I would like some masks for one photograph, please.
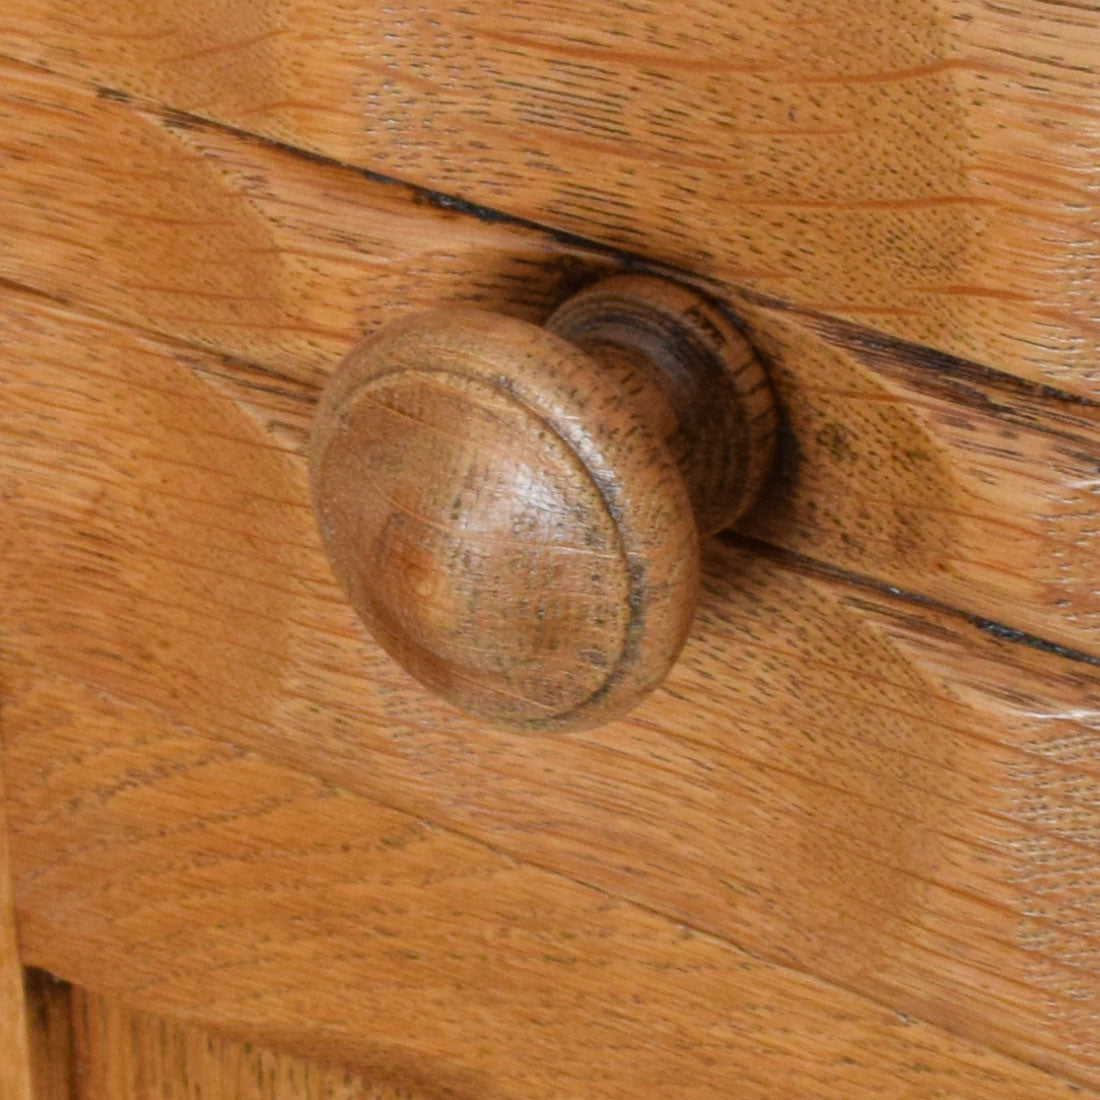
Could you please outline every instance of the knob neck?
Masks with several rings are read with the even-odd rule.
[[[773,397],[762,366],[744,337],[717,306],[692,289],[650,275],[625,275],[604,280],[568,299],[545,324],[550,331],[576,344],[623,381],[624,389],[657,435],[666,443],[687,485],[700,534],[711,534],[737,521],[753,503],[771,466],[775,426]]]

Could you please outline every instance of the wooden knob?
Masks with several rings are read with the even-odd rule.
[[[692,290],[652,276],[618,276],[596,284],[567,301],[543,327],[465,307],[441,309],[400,320],[356,346],[334,373],[323,394],[311,441],[311,488],[322,537],[335,572],[360,616],[383,647],[419,681],[460,708],[502,725],[548,730],[585,729],[626,711],[663,679],[681,649],[692,621],[700,584],[699,537],[733,522],[751,505],[767,473],[773,448],[774,414],[770,387],[749,345],[717,307]]]

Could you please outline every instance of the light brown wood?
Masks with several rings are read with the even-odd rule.
[[[663,680],[687,639],[700,590],[699,539],[739,518],[752,504],[771,465],[776,423],[770,388],[753,351],[717,307],[691,289],[648,275],[606,279],[566,302],[542,327],[486,311],[445,309],[414,315],[364,340],[351,351],[326,384],[311,434],[311,493],[322,539],[337,577],[359,615],[384,649],[433,692],[468,713],[511,727],[549,733],[590,728],[626,712]]]
[[[307,501],[305,447],[316,391],[270,372],[137,335],[29,296],[8,292],[3,309],[2,503],[6,716],[20,917],[30,959],[93,987],[138,994],[149,1010],[220,1011],[229,981],[251,983],[229,1014],[240,1023],[269,982],[324,1031],[336,1007],[278,976],[292,957],[239,927],[237,905],[270,914],[267,884],[288,879],[285,868],[257,878],[251,852],[276,860],[290,837],[301,874],[371,830],[339,815],[340,806],[391,805],[439,827],[428,836],[478,838],[539,881],[518,905],[540,928],[570,926],[536,900],[563,876],[613,895],[904,1012],[1090,1084],[1100,1083],[1098,928],[1091,899],[1098,872],[1094,754],[1100,691],[1098,670],[953,614],[726,541],[710,551],[698,625],[667,682],[627,718],[588,734],[535,738],[495,731],[436,704],[364,637],[326,567]],[[325,883],[310,879],[305,926],[370,971],[379,961],[353,930],[391,884],[387,882],[336,920]],[[283,783],[304,774],[353,792],[250,833],[241,857],[219,855]],[[401,973],[401,945],[391,943],[395,991],[443,1013],[468,1004],[465,985],[411,992],[422,972]],[[409,934],[445,950],[450,924],[412,893],[397,905]],[[420,882],[444,882],[464,858],[445,845],[414,864],[385,863]],[[224,750],[232,759],[225,798],[253,800],[204,847],[203,814],[221,821],[216,785]],[[715,1012],[749,1011],[754,999],[727,976],[715,979]],[[509,1000],[510,1028],[558,1014]],[[493,982],[524,984],[485,947],[483,968]],[[380,849],[371,849],[338,873],[359,883]],[[482,1001],[450,1035],[479,1032]],[[470,887],[484,905],[499,896],[495,878]],[[193,909],[198,885],[228,914]],[[602,974],[612,997],[636,980]],[[283,1015],[267,1037],[300,1034]],[[170,755],[146,761],[147,737]],[[598,932],[569,955],[590,958]],[[715,1034],[711,1017],[691,1024],[697,1034]]]
[[[927,1091],[1034,1096],[1053,1084],[1011,1062],[920,1030],[941,1057],[929,1063],[894,1041],[815,979],[826,1009],[790,1008],[789,965],[878,1001],[1079,1080],[1098,1084],[1095,743],[1096,173],[1095,13],[1050,4],[834,7],[786,26],[774,5],[698,8],[667,42],[663,6],[603,37],[624,6],[597,3],[569,35],[546,3],[474,13],[424,5],[414,13],[292,5],[215,19],[204,7],[116,6],[108,34],[90,33],[84,9],[19,0],[1,48],[75,72],[116,71],[146,90],[204,83],[208,110],[255,95],[256,125],[395,157],[396,170],[697,268],[748,320],[754,341],[771,356],[790,427],[778,496],[744,530],[998,621],[855,589],[816,566],[729,543],[710,560],[700,626],[672,680],[626,722],[533,746],[442,714],[360,637],[323,566],[304,506],[302,440],[318,382],[392,289],[394,314],[424,300],[493,293],[538,317],[572,281],[617,261],[580,243],[444,212],[445,198],[394,191],[216,125],[90,97],[41,74],[23,74],[5,100],[4,275],[256,364],[155,344],[24,297],[12,299],[0,391],[5,695],[14,700],[19,907],[37,951],[133,995],[249,1030],[261,1000],[268,1037],[363,1054],[363,1019],[348,1023],[347,975],[378,996],[376,956],[353,946],[363,909],[309,909],[306,934],[270,902],[290,882],[319,883],[272,849],[302,835],[328,851],[372,834],[376,799],[449,830],[418,867],[435,884],[467,859],[467,833],[524,878],[514,893],[479,864],[477,888],[447,896],[394,948],[422,955],[432,986],[407,956],[383,959],[383,979],[410,1002],[370,1051],[406,1080],[414,996],[445,1018],[431,1038],[454,1092],[636,1094],[641,1080],[681,1094],[728,1095],[730,1074],[756,1084],[795,1029],[829,1035],[810,1071],[777,1094]],[[558,891],[564,876],[624,899],[608,926],[565,905],[526,929],[577,916],[589,964],[599,944],[643,941],[630,903],[751,948],[762,984],[732,988],[728,970],[690,957],[691,985],[641,984],[651,1015],[631,1007],[625,1043],[609,990],[638,989],[637,978],[541,971],[550,993],[524,986],[539,957],[521,953],[518,972],[438,956],[440,926],[467,942],[513,938],[513,917]],[[226,808],[305,776],[352,791],[356,812],[336,822],[330,804],[255,833],[265,811]],[[179,755],[146,756],[150,740],[215,754],[227,745],[262,753],[281,776],[236,770],[225,785],[185,782]],[[405,53],[366,113],[343,94],[383,42]],[[554,1081],[531,1081],[537,1066],[497,1065],[550,1012]],[[359,903],[393,905],[392,882],[365,877],[374,851],[335,874]],[[262,897],[216,876],[244,834]],[[746,46],[770,72],[733,73],[700,63],[702,42],[728,56]],[[205,874],[227,923],[204,940],[194,895]],[[243,50],[275,61],[259,71],[237,49],[243,24],[286,15]],[[668,107],[700,119],[696,164]],[[648,974],[679,971],[662,951],[627,955]],[[485,897],[505,907],[497,924],[470,923]],[[169,834],[134,853],[155,812]],[[597,1086],[577,1085],[587,1050],[596,1050]],[[580,1000],[586,1012],[579,1046],[564,1019]],[[481,16],[525,27],[503,44]],[[165,63],[190,39],[203,47],[181,67]],[[364,252],[385,275],[364,295]],[[981,361],[960,361],[897,341],[899,336]],[[188,813],[201,794],[218,818]],[[499,1045],[469,1051],[471,1032]]]
[[[1081,394],[1098,395],[1097,167],[1100,163],[1100,12],[1089,2],[963,0],[805,0],[793,5],[763,0],[705,0],[686,8],[677,0],[595,0],[580,7],[553,0],[467,4],[432,0],[415,5],[319,0],[283,0],[278,5],[164,0],[8,0],[0,25],[2,51],[347,161],[623,247]]]
[[[966,1097],[970,1100],[1052,1100],[1075,1095],[1063,1081],[818,980],[758,959],[685,927],[376,804],[341,788],[198,734],[162,712],[38,670],[12,701],[17,785],[13,797],[20,913],[30,959],[144,1007],[319,1060],[343,1063],[392,1089],[444,1100],[531,1100],[554,1097],[729,1097],[731,1081],[746,1098]]]
[[[13,909],[10,860],[6,818],[3,809],[4,781],[2,755],[0,751],[0,1096],[5,1100],[31,1100],[29,1052],[28,1048],[26,1010],[23,992],[23,975]]]
[[[498,219],[487,221],[419,201],[405,189],[370,182],[351,170],[317,163],[223,129],[107,100],[45,74],[5,66],[0,81],[0,128],[10,155],[0,168],[0,195],[6,232],[0,235],[0,275],[251,361],[261,368],[253,385],[272,386],[265,369],[314,389],[360,336],[417,310],[444,305],[474,305],[538,322],[582,284],[614,269],[615,258]],[[748,322],[751,341],[766,355],[785,421],[777,482],[741,530],[767,541],[879,579],[1062,645],[1100,656],[1100,601],[1094,580],[1100,526],[1095,522],[1100,408],[977,364],[938,355],[850,324],[728,288],[709,286]]]

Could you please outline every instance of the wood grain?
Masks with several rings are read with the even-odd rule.
[[[579,8],[553,0],[465,5],[449,0],[404,4],[289,0],[263,5],[161,0],[9,0],[0,24],[0,49],[12,56],[221,120],[336,158],[582,234],[1074,392],[1099,396],[1097,186],[1100,175],[1100,13],[1090,3],[972,0],[801,0],[794,4],[708,0],[685,9],[674,0],[596,0]]]
[[[153,708],[118,701],[97,688],[38,673],[18,688],[14,750],[20,782],[13,797],[20,915],[31,959],[135,1004],[318,1060],[342,1063],[393,1090],[445,1100],[648,1096],[726,1097],[732,1079],[744,1097],[960,1096],[973,1100],[1042,1100],[1081,1094],[1055,1078],[819,981],[752,957],[684,927],[410,818],[299,771],[279,767],[228,743],[211,741]],[[102,1042],[112,1021],[94,1017],[76,1028],[77,1044]]]
[[[727,541],[710,550],[698,626],[667,683],[627,719],[583,735],[535,738],[497,732],[439,707],[363,636],[325,566],[306,497],[305,440],[315,393],[291,379],[133,333],[12,291],[5,298],[0,442],[6,683],[19,911],[30,960],[94,987],[141,994],[148,1009],[175,1011],[210,994],[194,970],[212,967],[218,982],[274,982],[287,957],[277,952],[254,972],[231,949],[263,962],[268,939],[186,901],[207,856],[173,856],[216,795],[216,770],[188,754],[258,752],[283,778],[340,785],[353,806],[385,804],[518,859],[525,875],[544,868],[976,1040],[1092,1085],[1100,1081],[1100,991],[1094,892],[1100,870],[1095,766],[1100,671],[969,618]],[[324,821],[343,803],[325,796],[323,805],[269,835],[313,841],[361,826]],[[285,780],[253,773],[246,753],[224,797],[262,800]],[[332,925],[316,882],[308,924],[347,944],[351,925]],[[268,885],[240,892],[231,876],[217,905],[260,904]],[[170,758],[144,759],[151,723],[165,724]],[[409,929],[419,938],[437,917],[408,896]],[[466,1002],[464,992],[427,987],[421,999],[438,1007]],[[460,856],[445,849],[422,865],[431,881]],[[555,923],[534,899],[559,879],[548,876],[521,905]],[[377,851],[368,856],[339,872],[357,883]],[[336,1009],[327,1001],[302,1013],[325,1022]],[[133,897],[165,897],[132,917]],[[496,897],[497,885],[481,883],[478,898]]]
[[[258,364],[313,391],[361,335],[419,309],[442,305],[475,305],[541,323],[578,285],[618,267],[618,258],[504,220],[487,221],[431,202],[421,193],[373,182],[354,170],[312,160],[196,120],[103,98],[44,73],[8,66],[0,70],[0,130],[9,159],[0,168],[0,276]],[[1100,467],[1100,407],[1088,400],[753,293],[710,284],[746,320],[752,340],[768,358],[786,424],[778,479],[742,529],[753,536],[956,606],[1068,647],[1100,656],[1100,599],[1095,586],[1097,471]]]
[[[621,714],[663,679],[687,637],[699,591],[699,539],[686,485],[660,435],[623,397],[639,373],[617,378],[584,352],[537,326],[482,311],[438,310],[409,317],[353,349],[326,389],[311,442],[311,493],[329,560],[353,606],[383,648],[429,689],[469,715],[514,728],[548,732],[585,728]]]
[[[203,1029],[131,1010],[123,1004],[74,989],[73,1004],[76,1029],[79,1089],[70,1100],[431,1100],[433,1093],[375,1083],[361,1073],[321,1064],[215,1034]]]
[[[3,810],[4,782],[2,756],[0,752],[0,1096],[7,1100],[31,1100],[30,1076],[26,1010],[23,991],[23,974],[13,906],[9,844],[6,819]]]

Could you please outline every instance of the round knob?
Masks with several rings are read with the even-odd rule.
[[[775,422],[770,386],[748,344],[717,307],[691,289],[651,276],[617,276],[596,284],[566,302],[543,327],[474,309],[450,308],[411,316],[360,342],[335,371],[322,397],[311,440],[311,489],[324,544],[338,579],[364,622],[388,653],[426,686],[466,711],[508,726],[550,730],[585,729],[624,712],[664,679],[689,631],[700,587],[699,538],[732,522],[752,504],[770,464]]]

